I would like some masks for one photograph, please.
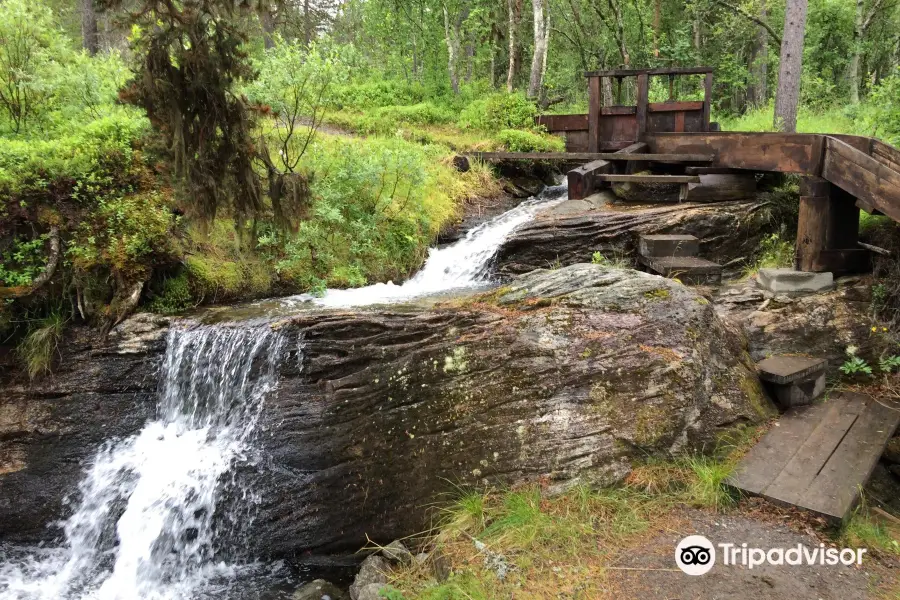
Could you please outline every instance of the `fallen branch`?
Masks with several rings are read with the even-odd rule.
[[[0,287],[0,299],[15,298],[19,298],[31,295],[46,285],[53,276],[59,263],[60,253],[60,238],[58,226],[52,226],[49,233],[50,241],[50,253],[47,264],[43,272],[36,277],[29,286]]]

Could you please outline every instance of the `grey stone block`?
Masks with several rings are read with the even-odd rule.
[[[786,409],[798,406],[806,405],[810,404],[824,392],[826,383],[825,370],[804,380],[782,385],[769,382],[765,383],[780,406]]]
[[[652,235],[641,235],[639,241],[639,254],[646,257],[692,257],[697,255],[699,251],[699,240],[695,236],[689,235],[657,234]]]
[[[778,294],[806,294],[827,291],[834,287],[833,274],[829,272],[817,273],[798,271],[792,269],[782,268],[777,269],[767,268],[759,270],[757,277],[758,285],[762,288]]]

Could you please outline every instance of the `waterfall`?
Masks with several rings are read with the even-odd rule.
[[[157,417],[132,438],[108,441],[98,452],[80,484],[78,505],[63,527],[65,542],[60,548],[38,551],[0,565],[0,600],[139,600],[179,600],[194,597],[209,581],[234,575],[237,567],[222,560],[222,538],[227,537],[228,519],[216,514],[229,483],[224,481],[237,463],[248,460],[253,437],[265,398],[276,386],[279,359],[286,341],[268,326],[257,327],[194,326],[171,328],[162,370]]]
[[[277,385],[280,357],[287,352],[284,336],[268,326],[186,325],[171,328],[161,372],[157,417],[131,438],[110,440],[99,449],[81,481],[71,516],[62,525],[65,540],[59,547],[18,550],[0,549],[0,600],[181,600],[230,597],[228,583],[252,574],[251,557],[241,557],[233,528],[240,524],[247,529],[254,499],[251,489],[232,489],[240,507],[224,506],[229,489],[237,486],[234,475],[236,465],[252,462],[254,436],[265,398]],[[285,305],[313,303],[324,306],[354,306],[398,301],[489,284],[493,260],[502,243],[519,226],[531,220],[538,211],[563,201],[566,188],[552,188],[469,231],[464,238],[443,248],[432,248],[422,269],[404,285],[378,284],[351,290],[330,290],[322,297],[300,296],[284,300]]]
[[[411,278],[400,286],[389,283],[380,283],[354,289],[329,289],[320,298],[307,294],[286,299],[285,303],[311,302],[317,305],[328,307],[348,307],[397,302],[430,295],[436,295],[454,290],[476,287],[490,283],[492,262],[504,241],[520,226],[533,219],[536,213],[561,202],[567,198],[567,189],[564,185],[545,189],[541,194],[523,202],[514,208],[473,228],[461,240],[442,248],[432,248],[423,267]]]

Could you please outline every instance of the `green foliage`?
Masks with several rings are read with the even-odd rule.
[[[194,297],[191,291],[188,273],[184,272],[174,277],[168,277],[163,280],[162,289],[146,306],[148,311],[167,315],[179,313],[195,305]]]
[[[864,107],[860,110],[859,117],[864,131],[871,135],[882,137],[886,142],[896,145],[900,145],[900,68],[897,68],[890,76],[883,79],[872,88],[869,98]]]
[[[414,105],[404,106],[393,106],[381,107],[374,112],[378,117],[396,122],[408,123],[420,125],[439,125],[449,123],[454,120],[454,114],[447,109],[439,107],[430,102],[422,102]]]
[[[528,131],[513,129],[504,129],[499,132],[496,137],[509,151],[516,152],[559,152],[564,151],[565,147],[564,141],[560,138],[555,136],[538,134]]]
[[[421,85],[408,85],[400,81],[381,78],[374,78],[368,82],[342,85],[337,88],[332,102],[337,109],[349,108],[366,109],[400,105],[413,105],[423,102],[426,96],[426,88]]]
[[[272,111],[272,120],[279,143],[276,159],[283,171],[294,172],[324,116],[326,107],[334,100],[334,88],[346,77],[346,69],[335,53],[326,51],[314,46],[308,48],[297,40],[287,41],[279,39],[274,47],[267,50],[263,58],[254,62],[254,66],[258,71],[258,77],[248,85],[246,91],[251,100],[260,106],[263,112]]]
[[[3,124],[15,134],[22,132],[39,122],[54,101],[54,97],[59,91],[59,83],[65,74],[64,65],[59,62],[59,57],[67,57],[72,54],[56,24],[50,10],[41,3],[30,0],[7,0],[0,4],[0,108],[5,118]]]
[[[476,129],[491,132],[497,132],[504,130],[524,129],[531,130],[536,126],[534,120],[537,114],[537,109],[533,102],[521,93],[494,93],[484,98],[476,100],[467,106],[460,115],[458,122],[459,126],[465,129]]]
[[[45,268],[44,247],[49,235],[43,234],[33,239],[21,238],[14,238],[11,242],[9,248],[0,253],[0,286],[16,287],[21,286],[28,286]]]
[[[900,356],[896,355],[890,355],[886,356],[879,357],[879,368],[884,373],[889,373],[897,371],[900,367]]]
[[[61,339],[65,323],[65,319],[59,311],[54,311],[38,321],[28,332],[17,348],[17,352],[21,359],[25,362],[28,375],[33,379],[40,374],[51,370],[54,355]]]
[[[840,371],[845,375],[851,377],[862,374],[870,376],[873,375],[873,370],[866,360],[856,354],[857,348],[853,346],[849,346],[846,350],[847,358],[844,363],[840,366]]]
[[[121,197],[106,197],[99,200],[88,217],[82,222],[68,248],[68,254],[76,269],[86,272],[99,268],[107,268],[126,280],[131,281],[146,279],[155,261],[166,261],[177,251],[172,245],[172,229],[175,223],[165,197],[161,193],[152,192]]]

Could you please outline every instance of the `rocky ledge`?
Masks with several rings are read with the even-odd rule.
[[[749,257],[757,250],[761,239],[770,228],[767,218],[770,203],[762,199],[710,203],[636,204],[618,202],[612,192],[606,191],[582,200],[567,200],[538,214],[534,220],[521,227],[505,241],[498,254],[498,269],[502,274],[513,275],[558,265],[562,266],[589,261],[592,253],[597,251],[609,258],[624,257],[630,260],[636,256],[639,235],[673,233],[693,235],[701,240],[701,256],[727,266],[729,262]]]
[[[299,560],[307,553],[356,551],[370,538],[381,543],[424,530],[429,504],[460,486],[504,485],[538,480],[550,491],[580,484],[601,485],[623,479],[634,461],[710,448],[724,429],[765,419],[772,411],[737,336],[729,333],[708,301],[677,282],[642,273],[581,264],[562,269],[534,271],[493,292],[445,302],[350,311],[303,312],[271,324],[302,340],[302,360],[284,361],[279,389],[267,401],[259,442],[261,462],[240,472],[260,500],[250,539],[253,554]],[[156,370],[165,343],[165,323],[144,317],[106,342],[73,342],[66,347],[62,370],[53,378],[31,386],[2,382],[13,394],[0,411],[0,534],[6,540],[39,540],[51,535],[44,525],[66,514],[63,497],[76,491],[81,465],[106,438],[134,433],[153,414]]]

